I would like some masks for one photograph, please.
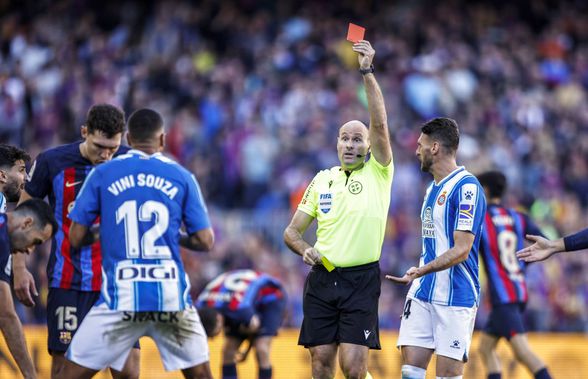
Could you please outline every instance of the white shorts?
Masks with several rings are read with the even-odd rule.
[[[472,337],[477,309],[477,307],[470,308],[466,307],[448,306],[434,304],[415,299],[407,298],[402,316],[397,346],[416,346],[434,350],[437,355],[445,356],[460,361],[466,362],[468,358],[468,353]]]
[[[127,312],[110,309],[103,303],[91,308],[78,329],[66,353],[67,359],[87,368],[98,370],[108,367],[121,371],[134,344],[141,336],[149,336],[156,342],[164,367],[168,371],[186,369],[209,361],[209,352],[206,335],[197,312],[194,307],[179,312]]]

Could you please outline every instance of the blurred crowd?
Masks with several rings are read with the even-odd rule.
[[[195,295],[207,281],[226,269],[249,267],[268,272],[283,280],[290,296],[286,326],[300,326],[303,281],[308,268],[282,244],[282,232],[301,195],[316,171],[338,164],[335,146],[338,126],[351,119],[369,120],[356,57],[345,37],[348,21],[367,27],[366,37],[376,49],[375,69],[386,100],[396,168],[386,237],[381,262],[383,272],[401,274],[420,257],[420,205],[429,176],[421,173],[414,155],[421,122],[437,115],[456,118],[462,133],[458,161],[475,174],[491,168],[503,170],[511,183],[507,203],[525,208],[552,238],[588,226],[588,12],[586,2],[533,0],[513,2],[427,1],[305,1],[203,0],[193,3],[181,1],[48,1],[0,2],[0,140],[25,147],[33,157],[44,149],[77,139],[88,107],[97,102],[109,102],[121,106],[128,114],[139,107],[151,107],[164,114],[168,129],[167,152],[196,174],[210,208],[218,243],[209,255],[184,252]],[[527,311],[531,330],[588,331],[588,253],[573,253],[528,267],[530,300]],[[383,328],[397,328],[406,289],[384,282],[381,300],[381,323]],[[20,310],[29,322],[44,322],[43,294],[46,290],[46,251],[30,256],[42,294],[33,312]],[[488,309],[484,295],[478,324],[483,324]]]

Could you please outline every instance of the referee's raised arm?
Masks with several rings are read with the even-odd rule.
[[[359,54],[358,58],[360,66],[360,71],[363,75],[368,102],[368,107],[370,116],[369,135],[372,155],[381,165],[386,166],[392,162],[392,151],[387,122],[387,117],[383,95],[374,75],[374,68],[372,63],[375,53],[369,41],[363,40],[353,45],[353,50]]]

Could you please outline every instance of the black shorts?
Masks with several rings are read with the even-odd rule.
[[[84,291],[56,288],[49,288],[47,302],[48,349],[49,353],[58,352],[65,353],[72,339],[85,316],[100,297],[100,291]],[[138,340],[134,347],[139,348]]]
[[[508,341],[514,336],[518,334],[522,334],[526,333],[523,321],[523,312],[525,307],[525,303],[512,303],[510,304],[502,304],[493,306],[486,325],[483,331],[488,334],[499,337],[505,337]]]
[[[345,268],[337,268],[330,273],[322,266],[313,266],[305,282],[303,304],[304,319],[302,325],[298,344],[308,347],[337,343],[347,343],[366,346],[372,349],[381,349],[379,338],[378,311],[378,305],[381,287],[380,270],[378,261],[369,264]]]
[[[276,336],[281,325],[283,318],[286,301],[285,297],[267,303],[260,306],[256,311],[256,313],[260,319],[260,328],[256,336],[260,337],[265,336]],[[244,340],[249,337],[238,330],[243,323],[235,321],[227,317],[225,317],[224,327],[225,325],[225,335],[238,338]]]

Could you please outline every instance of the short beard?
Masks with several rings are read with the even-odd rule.
[[[432,161],[427,159],[424,156],[420,166],[422,172],[430,173],[430,170],[432,165]]]
[[[4,194],[6,198],[7,202],[11,202],[12,203],[17,202],[19,201],[21,192],[19,187],[17,186],[10,186],[6,188],[5,189]]]

